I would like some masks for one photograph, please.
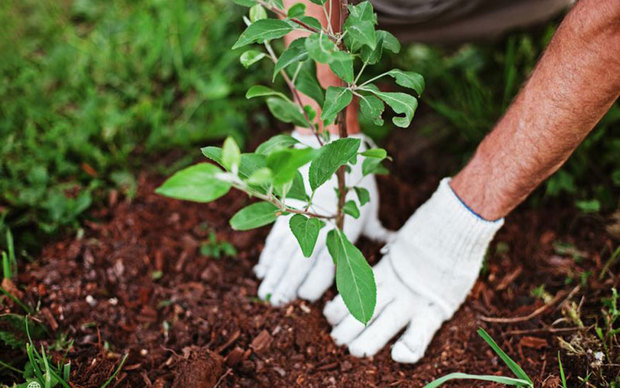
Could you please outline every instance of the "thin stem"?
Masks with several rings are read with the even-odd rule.
[[[296,214],[300,214],[312,217],[324,219],[331,220],[335,218],[335,216],[329,216],[316,213],[305,210],[301,210],[289,207],[281,201],[276,197],[272,195],[266,195],[251,189],[244,182],[240,180],[236,177],[233,178],[235,179],[231,182],[233,187],[237,189],[245,192],[249,195],[260,199],[270,203],[279,208],[283,212],[287,212]]]
[[[257,0],[258,3],[269,10],[275,13],[279,16],[286,19],[289,16],[285,12],[269,4],[262,0]],[[322,30],[313,27],[303,22],[297,18],[290,18],[290,20],[298,25],[311,32],[318,32]],[[337,42],[338,40],[334,35],[326,31],[325,31],[328,35],[328,36],[332,41]]]
[[[343,230],[344,224],[344,214],[343,209],[345,204],[347,191],[346,184],[346,172],[344,164],[337,170],[338,192],[338,204],[336,218],[336,225],[338,229]],[[346,118],[347,107],[338,114],[338,125],[340,138],[342,139],[347,137]],[[342,34],[343,28],[348,12],[348,0],[340,0],[340,4],[341,8],[340,12],[339,33]],[[346,49],[342,44],[342,39],[338,43],[342,51]],[[344,81],[342,81],[343,87],[344,85]]]
[[[366,81],[360,85],[360,87],[364,86],[388,74],[388,72],[386,72],[381,74]]]
[[[291,81],[292,81],[293,84],[295,84],[297,78],[303,65],[303,63],[301,62],[299,63],[298,64],[296,70]]]
[[[22,370],[18,369],[7,363],[0,361],[0,368],[4,368],[8,369],[17,373],[23,374],[25,372]]]
[[[367,62],[364,62],[362,67],[361,67],[360,71],[356,77],[353,83],[353,85],[356,85],[359,79],[363,73],[368,64]]]
[[[314,134],[320,146],[324,145],[320,137],[308,115],[304,108],[301,98],[294,84],[284,70],[281,70],[280,73],[290,90],[294,97],[295,102],[297,103],[300,108],[308,127]],[[267,40],[264,44],[273,62],[276,63],[278,59],[273,49]]]
[[[331,14],[330,16],[331,10],[328,14],[325,3],[321,7],[325,16],[327,20],[327,28],[329,33],[333,34],[333,30],[331,24]],[[331,5],[331,2],[330,3]]]

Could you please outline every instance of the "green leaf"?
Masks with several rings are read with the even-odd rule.
[[[305,148],[301,149],[283,149],[275,151],[269,154],[266,161],[267,165],[271,170],[273,175],[273,185],[279,185],[287,183],[293,180],[298,169],[312,160],[316,157],[317,150],[310,148]]]
[[[319,20],[313,17],[309,16],[302,16],[295,19],[297,19],[298,20],[309,26],[314,28],[318,30],[322,30],[322,26]]]
[[[599,212],[601,208],[601,204],[599,200],[595,199],[591,200],[586,200],[576,201],[575,204],[577,208],[581,211],[585,213],[595,213]]]
[[[239,169],[239,174],[242,178],[247,179],[257,170],[266,166],[265,156],[254,153],[242,153]],[[201,148],[203,155],[219,164],[219,165],[223,167],[223,153],[221,148],[212,146]]]
[[[300,172],[297,171],[292,181],[284,185],[274,187],[274,191],[278,197],[282,198],[299,199],[297,200],[307,201],[309,198],[308,194],[307,194],[303,178]],[[287,192],[285,194],[283,188],[287,188]]]
[[[312,98],[321,106],[324,104],[324,92],[317,79],[316,72],[316,67],[314,61],[308,60],[303,65],[295,81],[295,86],[298,91]]]
[[[286,123],[292,123],[298,126],[303,127],[307,127],[308,125],[303,114],[297,105],[290,101],[278,98],[271,97],[266,100],[268,107],[271,113],[278,119]]]
[[[313,251],[317,241],[320,229],[324,227],[325,223],[317,218],[309,218],[303,215],[297,214],[292,216],[289,222],[290,229],[297,240],[305,257],[311,257]]]
[[[370,2],[366,1],[355,5],[349,5],[349,14],[343,28],[346,33],[345,38],[345,42],[347,45],[353,52],[357,52],[362,46],[366,46],[374,50],[377,44],[377,39],[374,27],[377,23],[377,19]]]
[[[362,187],[354,187],[357,196],[360,203],[360,206],[363,206],[370,201],[370,194],[368,190]]]
[[[383,48],[392,52],[392,53],[399,54],[401,47],[400,43],[396,37],[392,34],[386,31],[380,30],[376,33],[383,41]]]
[[[222,152],[222,164],[227,170],[232,171],[238,170],[241,158],[240,150],[238,146],[232,137],[228,137],[223,143]]]
[[[345,204],[343,208],[343,212],[351,216],[355,219],[357,219],[360,217],[360,213],[359,209],[356,204],[353,200],[348,200]]]
[[[169,197],[198,202],[210,202],[226,194],[231,187],[231,183],[217,178],[218,174],[223,173],[220,169],[213,165],[208,163],[201,163],[189,167],[177,172],[154,191],[157,193]]]
[[[370,174],[380,175],[381,174],[387,174],[388,170],[381,164],[382,159],[374,158],[366,158],[362,164],[362,172],[364,177]]]
[[[266,41],[283,37],[295,28],[285,21],[277,19],[262,19],[264,20],[259,20],[253,23],[242,33],[237,41],[233,46],[232,49],[234,49],[248,45],[256,42],[261,43]]]
[[[249,68],[250,66],[264,58],[266,55],[265,53],[255,50],[248,50],[243,53],[240,57],[240,62],[245,68]]]
[[[387,152],[385,149],[379,148],[374,148],[365,151],[361,153],[362,156],[381,159],[385,159],[387,156]]]
[[[361,143],[361,139],[351,138],[342,138],[334,141],[322,147],[319,154],[311,164],[309,170],[309,182],[312,190],[314,191],[333,176],[339,167],[347,163],[350,159],[356,155]]]
[[[351,103],[353,96],[351,90],[341,87],[334,87],[330,86],[327,90],[321,118],[326,124],[330,124],[334,122],[339,112],[346,108]]]
[[[278,9],[282,10],[284,9],[284,5],[283,0],[268,0],[268,2],[273,4]]]
[[[257,3],[256,2],[255,0],[231,0],[235,3],[242,6],[249,7],[253,6]]]
[[[397,53],[400,51],[400,44],[396,38],[393,35],[386,31],[376,31],[376,47],[373,49],[367,46],[363,46],[360,51],[360,54],[362,61],[368,64],[375,64],[379,62],[383,54],[384,50],[388,50]]]
[[[279,214],[280,209],[274,205],[268,202],[259,202],[250,205],[238,211],[230,220],[230,224],[233,229],[239,231],[249,230],[273,223]]]
[[[434,388],[438,387],[446,382],[450,380],[462,380],[460,379],[474,380],[487,381],[494,382],[506,385],[510,385],[524,387],[534,387],[529,382],[524,380],[506,377],[490,375],[473,375],[464,373],[460,373],[452,373],[442,377],[424,386],[423,388]]]
[[[306,10],[306,5],[303,3],[297,3],[292,6],[289,9],[287,14],[289,18],[295,18],[300,17],[304,15]]]
[[[306,38],[299,38],[292,42],[289,46],[281,55],[275,65],[274,69],[273,78],[275,79],[276,75],[282,70],[293,64],[304,61],[308,58],[308,53],[306,49],[305,44]]]
[[[308,117],[309,121],[313,122],[317,115],[317,113],[311,105],[304,105],[304,111]]]
[[[376,32],[376,44],[374,49],[369,48],[371,47],[365,46],[361,47],[360,54],[362,61],[368,64],[377,64],[380,60],[382,56],[383,52],[383,36]]]
[[[350,54],[340,51],[336,51],[331,54],[331,58],[329,64],[330,68],[337,76],[343,80],[348,83],[352,83],[354,80],[353,57]]]
[[[517,363],[513,360],[502,350],[488,333],[483,329],[479,328],[477,332],[483,339],[495,352],[504,362],[513,373],[520,379],[524,380],[529,383],[530,387],[534,385],[529,377]]]
[[[372,5],[369,1],[363,1],[357,4],[351,4],[348,6],[349,10],[349,14],[348,19],[357,22],[369,22],[373,24],[377,24],[377,18],[374,12]]]
[[[349,83],[353,82],[353,56],[350,54],[339,50],[333,41],[328,38],[330,37],[322,32],[311,34],[306,40],[305,45],[310,58],[319,63],[329,64],[332,71],[342,79]]]
[[[373,50],[377,47],[377,40],[375,32],[374,25],[370,22],[363,21],[358,23],[350,22],[350,17],[345,24],[344,29],[347,33],[345,40],[347,42],[347,46],[354,52],[360,51],[361,47],[366,46]]]
[[[256,4],[250,8],[249,13],[250,18],[251,22],[255,22],[259,20],[266,19],[267,19],[267,14],[265,9],[260,4]]]
[[[289,135],[283,134],[278,135],[274,136],[257,147],[255,153],[266,155],[270,153],[275,150],[278,150],[284,148],[289,148],[299,143],[295,138]]]
[[[255,85],[249,88],[246,94],[246,99],[249,99],[257,97],[270,96],[276,96],[280,97],[285,100],[290,101],[287,96],[280,92],[274,90],[268,87],[261,85]]]
[[[382,92],[377,89],[365,89],[366,91],[370,91],[373,93],[387,104],[398,114],[404,114],[404,116],[395,116],[392,120],[395,125],[399,127],[405,128],[409,126],[413,118],[413,116],[418,104],[416,99],[412,96],[404,93],[394,92]]]
[[[308,53],[310,57],[317,62],[326,64],[331,62],[332,54],[338,51],[337,47],[334,42],[329,39],[328,35],[324,34],[322,31],[318,33],[313,33],[306,39],[305,44]]]
[[[369,94],[361,97],[359,101],[360,105],[360,112],[367,120],[371,121],[376,125],[381,126],[384,124],[384,120],[382,118],[382,114],[385,108],[383,101],[377,97]]]
[[[264,167],[257,170],[247,179],[247,183],[251,185],[259,186],[263,185],[267,185],[271,183],[272,177],[271,171],[268,167]]]
[[[389,75],[394,78],[396,83],[401,86],[415,90],[418,96],[421,96],[424,90],[425,86],[425,82],[423,76],[418,73],[412,72],[408,72],[397,69],[393,69],[387,73]]]
[[[297,171],[293,180],[291,188],[289,190],[287,197],[289,198],[301,200],[305,201],[309,200],[309,196],[308,196],[302,174],[298,171]]]
[[[335,229],[328,232],[326,244],[329,252],[336,264],[336,280],[337,288],[349,312],[358,320],[364,324],[368,323],[372,317],[376,303],[376,286],[373,271],[362,254],[347,238],[345,234]]]

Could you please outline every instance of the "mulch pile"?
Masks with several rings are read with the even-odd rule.
[[[551,328],[551,323],[563,317],[561,307],[567,296],[578,303],[585,294],[582,310],[585,318],[588,308],[596,309],[601,296],[607,296],[613,281],[589,282],[585,289],[576,289],[579,273],[591,270],[598,275],[605,253],[613,243],[602,219],[578,215],[571,207],[556,202],[545,208],[520,210],[510,216],[491,247],[487,265],[465,304],[435,337],[424,358],[416,366],[393,363],[386,348],[373,358],[360,359],[350,356],[346,349],[335,345],[329,335],[330,327],[321,314],[324,303],[335,295],[334,287],[317,303],[298,301],[282,308],[274,308],[256,298],[258,283],[252,272],[269,228],[235,233],[227,226],[230,215],[250,201],[241,193],[233,192],[216,202],[204,205],[166,199],[152,192],[165,179],[158,174],[145,173],[139,177],[138,195],[130,202],[112,194],[106,207],[93,212],[81,238],[68,238],[46,246],[37,260],[21,269],[18,284],[23,287],[25,301],[35,304],[40,300],[39,318],[57,335],[65,333],[76,342],[67,356],[72,365],[73,387],[97,387],[104,383],[118,366],[123,355],[130,355],[111,387],[418,387],[449,372],[513,375],[475,332],[480,327],[485,328],[534,380],[537,386],[558,387],[558,337],[570,338],[572,325],[568,320]],[[388,227],[398,228],[437,186],[439,175],[408,182],[396,177],[380,177],[382,219]],[[236,257],[208,258],[200,254],[200,245],[212,233],[238,250]],[[570,380],[586,374],[589,361],[581,357],[562,356]],[[584,254],[580,260],[557,253],[552,244],[557,241],[572,243]],[[541,284],[552,295],[562,292],[556,303],[540,310],[544,303],[530,292]],[[358,244],[372,263],[380,259],[380,246],[366,239]],[[506,323],[488,322],[488,317],[528,317],[519,321]],[[479,387],[483,384],[469,381],[446,386]],[[576,279],[569,285],[567,277]],[[570,330],[556,331],[559,326]]]

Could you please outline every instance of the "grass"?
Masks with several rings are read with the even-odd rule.
[[[0,6],[0,50],[12,54],[0,57],[0,160],[0,236],[9,228],[15,233],[20,250],[36,247],[42,236],[50,236],[68,228],[76,228],[87,209],[100,200],[107,189],[114,188],[130,196],[135,192],[135,178],[133,173],[145,158],[153,158],[170,149],[187,148],[230,135],[242,144],[248,135],[248,121],[261,118],[252,116],[257,103],[245,101],[244,95],[248,85],[262,75],[260,71],[247,76],[238,62],[238,53],[229,49],[242,25],[230,22],[239,10],[223,0],[212,1],[182,0],[170,3],[154,0],[104,2],[93,0],[58,2],[51,0],[6,0]]]
[[[453,380],[473,380],[493,382],[505,385],[534,388],[532,380],[530,378],[517,363],[508,356],[497,344],[493,339],[484,329],[480,328],[477,332],[481,337],[493,350],[513,373],[517,377],[515,378],[502,376],[488,375],[475,375],[463,373],[452,373],[442,377],[424,386],[424,388],[436,388],[448,381]]]

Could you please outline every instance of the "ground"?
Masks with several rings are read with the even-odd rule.
[[[104,383],[118,366],[123,355],[130,355],[111,387],[163,386],[194,387],[418,387],[450,372],[512,375],[476,332],[480,326],[489,332],[504,350],[519,363],[539,387],[559,387],[558,353],[560,337],[568,341],[581,330],[565,315],[570,301],[582,302],[580,315],[588,326],[588,311],[600,309],[599,301],[619,281],[612,275],[596,280],[614,242],[600,217],[584,216],[558,199],[542,207],[524,206],[511,215],[491,246],[485,267],[465,304],[438,332],[422,360],[414,366],[392,362],[388,347],[372,358],[358,359],[334,344],[329,335],[330,327],[321,314],[324,303],[336,295],[333,287],[317,304],[299,301],[282,308],[274,308],[256,298],[258,283],[252,272],[270,227],[246,232],[233,232],[227,224],[229,217],[250,200],[237,191],[211,204],[196,204],[164,198],[152,192],[166,177],[150,171],[139,175],[137,196],[130,202],[112,192],[105,207],[93,211],[78,238],[71,236],[44,246],[39,258],[21,269],[18,284],[25,285],[23,300],[35,304],[40,301],[39,319],[56,335],[64,333],[75,342],[67,357],[72,364],[73,387],[97,387]],[[395,155],[394,176],[378,178],[381,197],[381,218],[387,226],[396,230],[431,193],[442,176],[440,167],[433,173],[423,173],[434,160],[409,158],[393,137],[387,148]],[[218,241],[232,243],[238,254],[218,258],[201,255],[201,245],[213,231]],[[585,376],[590,369],[588,358],[562,354],[562,358],[571,386],[577,386],[577,376]],[[380,245],[364,239],[358,244],[372,263],[380,259]],[[555,299],[547,304],[530,292],[541,285]],[[461,382],[445,386],[480,387],[481,383]],[[580,277],[588,268],[594,272],[580,287]],[[495,316],[514,320],[505,323],[493,321]],[[558,250],[558,241],[566,244],[570,249]],[[611,377],[612,369],[602,371]]]

